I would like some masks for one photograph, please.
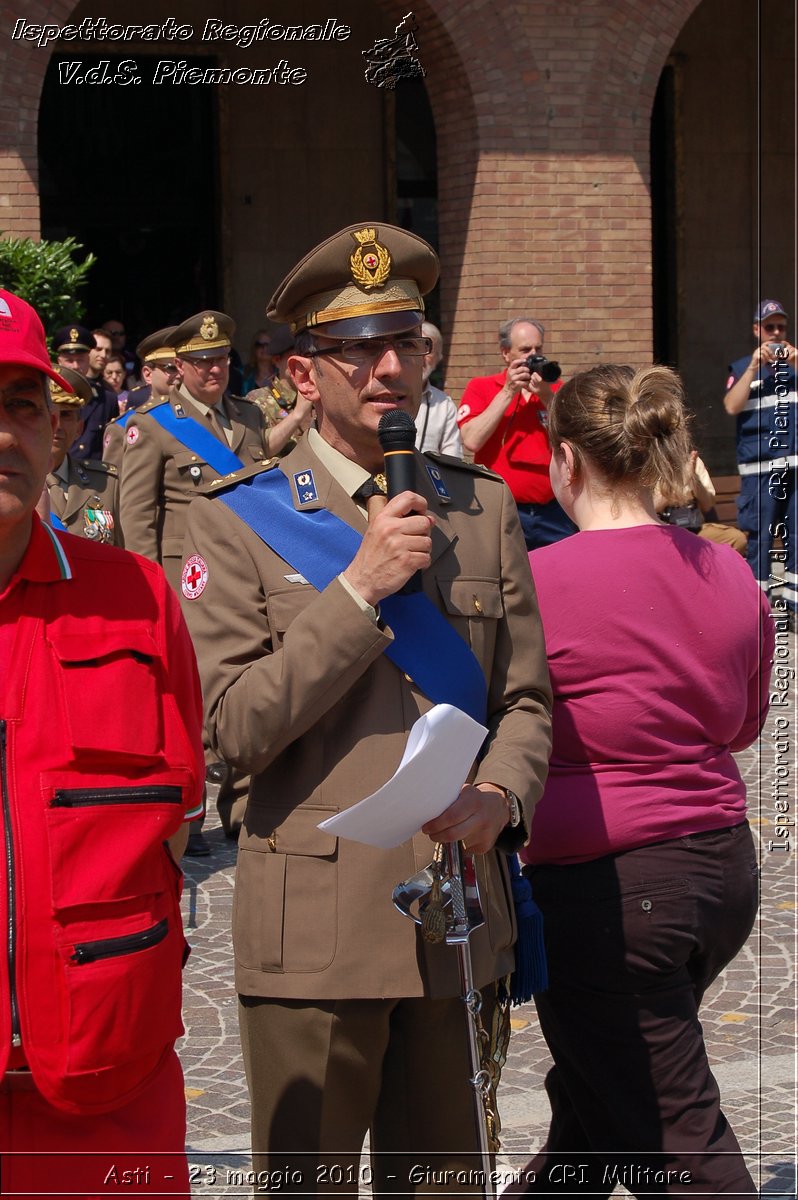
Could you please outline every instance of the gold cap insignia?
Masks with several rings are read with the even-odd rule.
[[[218,338],[219,334],[218,325],[214,317],[207,315],[203,318],[200,330],[200,337],[206,341],[212,341]]]
[[[80,339],[80,334],[78,328],[72,327],[69,332],[69,337],[71,342],[76,342]]]
[[[353,279],[357,285],[366,290],[382,286],[389,277],[392,263],[390,253],[386,247],[377,241],[375,228],[367,227],[351,234],[359,245],[350,257],[350,267]]]

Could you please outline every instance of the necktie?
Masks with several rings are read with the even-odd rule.
[[[364,500],[369,521],[373,520],[376,515],[387,504],[387,482],[384,474],[377,473],[364,482],[356,491],[354,498]]]
[[[226,427],[222,419],[219,409],[215,405],[209,409],[209,416],[212,428],[215,435],[226,447],[231,444],[228,438]]]

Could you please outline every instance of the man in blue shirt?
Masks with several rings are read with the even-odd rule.
[[[737,456],[742,483],[738,503],[738,526],[749,534],[747,559],[761,588],[766,591],[778,585],[773,568],[776,561],[784,564],[782,595],[794,627],[798,610],[798,492],[795,485],[798,472],[798,408],[796,404],[796,349],[787,339],[787,314],[778,300],[761,300],[754,314],[753,334],[758,345],[751,356],[745,355],[731,364],[724,404],[727,412],[737,417]],[[772,550],[773,539],[780,538],[783,549],[777,552]]]

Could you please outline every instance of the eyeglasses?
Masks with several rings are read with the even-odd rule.
[[[786,332],[787,326],[787,322],[772,322],[770,323],[766,323],[763,327],[767,333]]]
[[[308,351],[307,357],[335,356],[354,364],[374,363],[380,360],[388,349],[392,349],[399,359],[422,357],[432,351],[432,338],[419,336],[417,337],[375,338],[357,340],[353,339],[343,339],[335,346]]]
[[[167,373],[176,373],[178,369],[175,363],[154,363],[153,367],[161,370]]]
[[[206,373],[215,368],[222,368],[228,365],[230,358],[228,354],[204,359],[197,359],[187,358],[182,361],[191,365],[194,369],[200,373]]]

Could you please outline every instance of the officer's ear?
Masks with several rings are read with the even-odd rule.
[[[316,360],[299,354],[292,354],[288,359],[287,366],[297,391],[304,398],[312,402],[319,400],[320,396],[316,380]]]

